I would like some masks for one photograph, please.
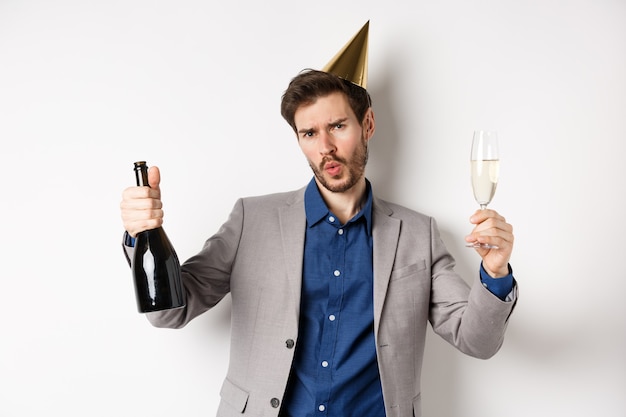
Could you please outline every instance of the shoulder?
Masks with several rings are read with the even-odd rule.
[[[430,223],[434,221],[433,217],[426,214],[396,203],[391,202],[374,196],[373,204],[373,208],[376,213],[388,216],[392,218],[396,218],[403,221],[417,223]]]
[[[300,213],[304,217],[304,189],[300,190],[252,196],[240,197],[235,203],[231,211],[229,218],[229,222],[234,223],[240,223],[243,225],[251,225],[256,228],[275,225],[277,220],[282,213],[298,213],[292,216],[297,217]]]
[[[305,187],[300,189],[284,192],[274,193],[263,195],[251,196],[243,197],[239,200],[242,205],[246,207],[254,207],[255,209],[270,208],[278,208],[284,206],[290,206],[299,204],[303,204]]]

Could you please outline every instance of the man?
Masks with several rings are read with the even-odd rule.
[[[293,78],[282,99],[281,113],[296,133],[299,145],[315,175],[309,184],[301,190],[238,200],[228,220],[206,243],[202,251],[185,262],[181,268],[187,307],[147,315],[154,326],[179,328],[218,303],[229,291],[232,295],[232,314],[230,365],[221,392],[218,416],[421,416],[420,379],[427,324],[429,320],[435,332],[464,353],[481,358],[491,357],[501,347],[508,318],[516,301],[516,287],[508,264],[513,246],[512,227],[494,210],[478,210],[470,219],[475,226],[465,241],[497,244],[498,249],[476,249],[482,259],[479,277],[471,288],[453,271],[454,261],[442,243],[434,219],[377,198],[364,174],[368,153],[368,144],[375,132],[375,120],[368,92],[361,86],[329,72],[308,70]],[[124,191],[121,206],[124,226],[129,237],[162,224],[158,168],[152,167],[149,173],[151,187],[130,187]]]

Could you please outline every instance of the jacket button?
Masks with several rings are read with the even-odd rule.
[[[278,408],[280,404],[280,403],[279,399],[275,398],[272,398],[270,402],[272,407],[274,408]]]
[[[285,343],[286,343],[286,347],[289,349],[292,349],[295,345],[295,343],[293,339],[287,339]]]

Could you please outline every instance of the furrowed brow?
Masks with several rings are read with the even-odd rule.
[[[340,124],[345,124],[345,123],[348,119],[348,117],[344,117],[339,119],[338,119],[328,124],[328,127],[332,127],[337,125]]]
[[[314,133],[316,130],[312,128],[305,128],[298,130],[298,134],[301,135],[309,133]]]

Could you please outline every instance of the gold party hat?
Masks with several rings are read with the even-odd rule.
[[[368,43],[369,21],[367,21],[357,34],[343,47],[323,69],[322,71],[333,74],[337,76],[360,86],[365,89],[367,88],[368,62]]]

